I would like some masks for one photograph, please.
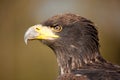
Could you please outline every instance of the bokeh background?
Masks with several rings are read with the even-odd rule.
[[[38,24],[52,16],[56,14],[66,13],[70,12],[73,13],[78,14],[91,20],[95,23],[99,31],[100,42],[101,46],[100,50],[105,59],[112,62],[112,63],[120,65],[120,0],[0,0],[0,80],[55,80],[58,74],[57,70],[58,70],[56,59],[54,54],[51,49],[37,41],[33,41],[31,42],[26,46],[23,39],[25,31],[27,30],[27,28],[33,25]]]

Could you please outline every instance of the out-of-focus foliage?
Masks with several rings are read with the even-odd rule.
[[[120,13],[120,1],[118,0],[91,0],[41,0],[0,0],[0,80],[54,80],[57,76],[58,72],[57,71],[58,69],[56,59],[51,49],[50,49],[46,46],[42,44],[38,41],[35,41],[29,42],[28,46],[26,46],[23,39],[24,35],[24,33],[28,27],[29,27],[35,24],[39,24],[39,23],[56,14],[66,13],[69,12],[73,13],[78,14],[92,20],[96,25],[99,31],[101,47],[101,52],[102,54],[107,60],[120,65]]]

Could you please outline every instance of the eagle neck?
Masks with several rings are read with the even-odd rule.
[[[70,73],[74,70],[79,70],[84,68],[89,64],[91,64],[97,62],[102,63],[100,62],[105,60],[100,56],[99,51],[97,51],[93,53],[93,52],[89,50],[88,52],[87,49],[82,48],[74,45],[70,45],[68,46],[58,46],[54,48],[55,47],[52,47],[53,51],[55,51],[56,56],[58,65],[60,69],[60,72],[61,74]]]

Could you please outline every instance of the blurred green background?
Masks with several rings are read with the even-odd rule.
[[[100,41],[101,47],[101,52],[105,59],[112,62],[112,63],[120,65],[120,0],[68,0],[0,0],[0,80],[55,80],[57,76],[58,72],[57,71],[58,69],[56,59],[54,54],[51,49],[50,49],[46,46],[42,44],[38,41],[35,41],[29,42],[28,46],[25,45],[23,37],[25,32],[28,28],[29,27],[33,25],[38,24],[43,21],[56,14],[64,13],[69,12],[73,13],[78,14],[91,20],[97,25],[99,32]]]

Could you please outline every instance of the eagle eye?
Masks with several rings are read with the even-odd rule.
[[[62,31],[62,26],[60,25],[55,25],[57,26],[52,26],[51,28],[54,32],[58,32]]]

